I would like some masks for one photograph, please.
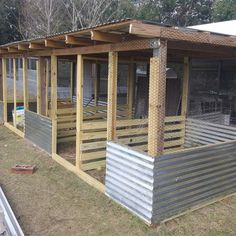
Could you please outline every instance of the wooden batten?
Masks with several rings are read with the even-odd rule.
[[[2,65],[2,61],[0,58],[0,101],[3,101],[3,80]]]
[[[3,86],[3,103],[4,103],[3,107],[4,119],[4,123],[7,122],[7,67],[6,58],[2,58],[2,70]]]
[[[22,51],[26,51],[29,50],[29,44],[18,44],[18,50]]]
[[[116,52],[109,52],[108,69],[108,96],[107,115],[107,140],[110,141],[114,140],[116,136],[116,122],[117,102],[117,82],[118,62],[118,53]]]
[[[24,99],[24,109],[27,110],[29,109],[29,104],[28,89],[28,60],[25,56],[22,60],[23,60],[23,83]]]
[[[81,158],[82,154],[81,146],[82,142],[82,137],[81,139],[82,134],[83,116],[83,87],[84,73],[83,75],[84,67],[83,59],[82,55],[77,55],[77,71],[76,82],[77,86],[76,93],[76,102],[77,100],[76,109],[76,167],[79,169],[81,169],[82,162]]]
[[[41,114],[41,85],[40,70],[41,65],[40,58],[36,63],[36,68],[37,84],[37,114]]]
[[[17,53],[18,51],[18,49],[14,47],[8,47],[7,50],[8,48],[8,52],[13,53]]]
[[[52,128],[52,154],[56,154],[57,152],[57,57],[53,55],[52,57],[51,55],[51,110]]]
[[[53,40],[45,40],[45,47],[54,48],[65,48],[66,46],[64,43],[55,41]]]
[[[154,56],[150,60],[150,71],[149,94],[149,101],[148,124],[148,154],[153,157],[159,156],[163,153],[164,147],[164,142],[165,120],[165,108],[166,86],[166,74],[167,52],[167,45],[166,41],[160,41],[160,45],[158,49],[154,49]]]
[[[184,63],[183,74],[182,89],[182,93],[181,110],[181,114],[182,116],[186,116],[187,114],[188,101],[189,85],[189,59],[188,57],[184,57]]]
[[[30,43],[29,45],[29,49],[41,50],[46,48],[45,47],[43,44],[35,43]]]
[[[92,43],[87,40],[81,39],[77,37],[69,35],[66,35],[65,38],[65,43],[67,44],[76,45],[87,46],[92,45],[90,44]]]
[[[91,30],[91,40],[106,42],[115,43],[123,41],[123,36],[122,36],[118,34],[102,32],[93,30],[92,32]]]
[[[13,83],[14,99],[14,115],[13,124],[16,129],[16,111],[17,99],[16,88],[17,90],[16,85],[17,73],[16,60],[18,59],[14,58],[13,59]]]
[[[49,98],[48,97],[49,79],[50,74],[49,76],[50,71],[50,67],[49,60],[48,58],[46,61],[46,81],[45,96],[45,101],[46,109],[45,107],[46,116],[50,115],[48,113]]]
[[[134,83],[134,75],[135,77],[134,72],[135,74],[134,68],[134,64],[132,60],[131,62],[128,66],[128,73],[127,88],[128,88],[127,91],[127,96],[128,112],[128,116],[131,120],[132,116],[133,99]]]

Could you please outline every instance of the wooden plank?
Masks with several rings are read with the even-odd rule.
[[[44,57],[40,57],[39,60],[39,67],[40,83],[40,114],[45,115],[46,115],[46,95],[47,97],[46,90],[46,58]]]
[[[57,113],[57,57],[53,55],[52,57],[51,55],[51,107],[52,105],[51,110],[52,128],[52,154],[56,154],[57,152]]]
[[[36,63],[36,68],[37,84],[37,114],[41,114],[41,86],[40,71],[40,62],[39,59]]]
[[[93,63],[92,66],[92,79],[94,86],[94,103],[96,107],[98,103],[98,65],[97,63]]]
[[[24,109],[27,110],[29,109],[29,103],[28,88],[28,61],[27,57],[23,57],[23,69],[22,67],[23,71],[23,82],[24,98]]]
[[[23,132],[10,124],[7,122],[5,122],[4,125],[6,127],[10,130],[15,133],[22,138],[24,138],[24,136],[25,136]]]
[[[82,55],[77,55],[77,69],[76,82],[77,86],[76,91],[76,102],[77,100],[76,107],[76,152],[76,167],[79,169],[81,169],[82,160],[81,159],[81,150],[82,136],[81,138],[82,133],[81,133],[83,121],[83,92],[84,72],[84,64]]]
[[[2,61],[0,58],[0,101],[3,101],[3,78],[2,67],[3,69],[2,65]]]
[[[79,170],[73,165],[67,161],[63,158],[56,154],[53,154],[52,156],[53,160],[57,161],[57,162],[68,170],[74,173],[84,181],[94,187],[98,190],[103,193],[105,193],[105,186],[97,180],[92,177],[84,172],[84,171]]]
[[[89,41],[86,39],[79,38],[71,35],[65,35],[65,43],[68,44],[75,45],[86,46],[91,45],[91,41]]]
[[[148,129],[148,154],[153,157],[161,155],[163,151],[164,147],[164,138],[165,116],[165,107],[166,85],[166,72],[167,50],[167,45],[166,41],[160,41],[160,45],[159,49],[154,49],[158,51],[158,56],[155,56],[150,59],[150,73],[149,92],[149,96]],[[153,52],[156,53],[156,51]]]
[[[42,44],[34,43],[30,42],[29,47],[29,49],[37,49],[35,50],[45,49],[45,46]]]
[[[106,42],[116,43],[119,42],[123,41],[123,36],[118,34],[104,32],[92,30],[91,33],[91,40]]]
[[[70,99],[72,103],[73,101],[73,62],[70,62]]]
[[[116,120],[117,100],[117,82],[118,62],[118,53],[116,52],[109,52],[108,79],[108,93],[107,118],[107,140],[110,141],[114,140],[116,136]]]
[[[184,61],[183,76],[182,87],[182,91],[181,108],[181,115],[186,117],[187,113],[188,100],[189,86],[189,59],[188,57],[184,57]]]
[[[17,71],[16,62],[16,58],[13,58],[13,87],[14,93],[13,98],[14,96],[14,115],[13,124],[16,129],[16,112],[17,100],[16,87]]]
[[[134,67],[135,67],[133,62],[131,60],[131,62],[128,66],[128,72],[127,89],[127,97],[128,113],[128,118],[131,119],[132,117],[133,103],[133,99],[134,83],[134,75],[135,77],[134,72],[135,74]]]
[[[46,39],[45,42],[45,47],[54,48],[65,48],[66,46],[64,43],[52,40],[50,40]]]
[[[7,94],[7,71],[6,58],[2,58],[2,68],[3,84],[3,101],[4,105],[3,106],[4,118],[4,122],[7,122],[7,105],[8,101]]]
[[[49,102],[48,92],[49,90],[48,91],[49,85],[49,78],[50,74],[49,76],[50,70],[50,66],[48,58],[46,61],[46,79],[45,77],[46,81],[45,96],[45,101],[46,109],[45,107],[46,116],[50,115],[49,114],[49,110],[48,112],[49,106],[48,108]]]
[[[106,163],[106,160],[101,160],[103,161],[98,161],[85,164],[82,165],[82,169],[85,171],[93,169],[102,168],[100,167],[105,167]]]

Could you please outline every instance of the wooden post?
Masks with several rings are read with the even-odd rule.
[[[2,65],[2,60],[0,60],[0,101],[3,101],[3,80]]]
[[[4,102],[3,106],[4,118],[4,123],[8,122],[7,121],[7,102],[8,104],[7,99],[7,71],[6,58],[2,58],[2,69],[3,85],[3,104]]]
[[[46,59],[44,57],[40,57],[39,60],[39,67],[40,83],[40,101],[39,108],[40,114],[45,115],[46,115]]]
[[[116,52],[109,52],[108,65],[108,96],[107,115],[107,140],[110,141],[114,140],[116,136],[116,122],[117,102],[117,81],[118,61],[118,53]]]
[[[93,63],[92,66],[92,78],[94,85],[94,105],[97,106],[98,104],[98,76],[97,63]]]
[[[183,73],[182,90],[182,94],[181,111],[181,115],[186,117],[187,113],[188,101],[189,82],[189,59],[188,57],[184,57],[184,64]]]
[[[128,73],[127,90],[127,97],[128,113],[128,118],[131,119],[132,119],[132,113],[133,101],[133,97],[134,81],[134,64],[132,61],[128,66]]]
[[[13,83],[14,99],[14,115],[13,124],[15,128],[16,126],[16,111],[17,101],[16,86],[17,71],[16,62],[16,58],[14,58],[13,61]]]
[[[41,87],[40,72],[40,63],[38,60],[36,63],[36,68],[37,84],[37,114],[41,114]]]
[[[77,68],[76,83],[77,87],[76,92],[76,102],[77,100],[76,109],[76,167],[80,169],[81,169],[82,162],[81,157],[81,137],[82,133],[83,115],[83,87],[84,73],[83,75],[84,67],[83,59],[82,55],[77,55]]]
[[[57,152],[57,56],[52,55],[51,58],[51,110],[52,128],[52,154],[56,154]]]
[[[70,98],[72,104],[73,101],[73,62],[71,62],[70,65]]]
[[[167,50],[167,46],[166,41],[160,41],[160,45],[158,49],[154,49],[154,54],[150,61],[149,98],[148,134],[148,154],[153,157],[161,155],[164,149],[164,137],[165,115],[165,108],[166,86],[166,72]]]
[[[47,59],[46,62],[46,81],[45,96],[45,107],[46,105],[45,109],[45,113],[47,117],[48,115],[48,95],[49,79],[49,74],[50,70],[49,65],[49,59]]]
[[[24,98],[24,109],[27,110],[29,109],[29,103],[28,99],[29,101],[28,92],[28,60],[25,56],[22,60],[23,60],[23,82]]]

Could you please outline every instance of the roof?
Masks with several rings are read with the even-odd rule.
[[[231,21],[226,21],[213,23],[197,25],[188,27],[189,28],[205,31],[217,33],[228,35],[232,35],[236,36],[236,20],[229,20]]]
[[[0,54],[4,55],[21,54],[28,53],[28,56],[40,55],[35,52],[41,52],[40,56],[45,54],[47,50],[49,56],[53,52],[54,55],[70,55],[94,53],[95,46],[100,49],[95,52],[122,51],[129,51],[131,46],[135,50],[158,47],[156,39],[164,39],[168,41],[168,45],[178,42],[178,43],[187,42],[192,44],[217,46],[236,47],[236,36],[230,36],[222,34],[209,32],[191,28],[177,27],[164,24],[160,24],[156,22],[131,19],[121,19],[123,20],[109,22],[91,27],[80,29],[76,31],[69,31],[51,35],[45,37],[41,37],[15,42],[10,43],[0,46]],[[182,50],[186,50],[186,44],[181,44]],[[106,49],[102,46],[106,44]],[[136,40],[136,44],[134,44],[134,40]]]

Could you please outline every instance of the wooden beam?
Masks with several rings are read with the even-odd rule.
[[[93,30],[91,32],[91,40],[100,41],[104,42],[117,43],[123,41],[123,36],[118,34],[111,33],[107,33]]]
[[[45,40],[45,47],[54,48],[65,48],[66,46],[64,43],[51,40]]]
[[[35,43],[30,43],[29,45],[29,49],[41,50],[46,48],[45,47],[43,44]]]
[[[181,115],[186,117],[187,113],[188,101],[189,85],[189,59],[188,57],[184,57],[183,74],[182,89],[182,93],[181,110]]]
[[[4,123],[8,122],[7,121],[7,67],[6,58],[2,58],[2,68],[3,84],[3,100],[4,106],[3,104],[4,119]]]
[[[29,50],[29,44],[18,44],[18,50],[22,51],[26,51]]]
[[[46,116],[50,115],[48,113],[48,107],[49,103],[48,92],[49,82],[49,78],[50,68],[49,59],[47,59],[46,62],[46,85],[45,94],[46,98],[45,96],[46,111]]]
[[[16,111],[17,101],[16,86],[17,73],[16,60],[18,59],[14,58],[13,59],[13,83],[14,99],[14,114],[13,125],[16,129]]]
[[[165,108],[166,86],[166,74],[167,52],[167,45],[166,41],[160,41],[160,45],[158,49],[154,49],[154,54],[150,61],[150,67],[149,90],[149,101],[148,124],[148,154],[153,157],[159,156],[163,153],[164,147],[164,137],[165,115]]]
[[[40,58],[36,63],[36,69],[37,85],[37,114],[41,114],[41,85],[40,70],[40,60],[39,62]]]
[[[40,114],[45,115],[46,115],[46,61],[45,57],[40,57],[39,60],[39,67],[40,83]]]
[[[0,101],[3,101],[3,80],[2,65],[2,60],[0,60]]]
[[[128,112],[128,116],[131,120],[132,119],[132,115],[133,101],[134,82],[135,74],[135,70],[134,72],[135,66],[134,64],[131,60],[131,63],[129,63],[128,68],[128,72],[127,89],[127,96]]]
[[[97,63],[93,63],[92,66],[92,79],[94,86],[94,103],[96,107],[98,104],[98,65]]]
[[[52,154],[56,154],[57,152],[57,57],[53,55],[52,57],[51,55],[51,110],[52,128]]]
[[[74,61],[70,62],[70,95],[71,103],[73,100],[73,74],[74,76],[73,69],[73,62]]]
[[[65,38],[65,42],[66,44],[77,45],[85,46],[92,45],[90,44],[92,43],[87,40],[81,39],[77,37],[69,35],[66,35]]]
[[[8,52],[8,50],[3,48],[0,48],[0,53],[3,54]]]
[[[29,104],[28,89],[28,61],[27,57],[23,57],[23,81],[24,97],[24,109],[27,110],[29,109]]]
[[[77,86],[76,93],[76,102],[77,100],[76,107],[76,167],[79,169],[81,169],[82,165],[82,158],[81,160],[82,152],[81,147],[82,139],[82,135],[83,115],[83,92],[84,68],[84,64],[82,55],[77,55],[77,71],[76,82]]]
[[[10,52],[14,53],[18,52],[18,49],[14,47],[8,47],[7,50],[8,48],[8,52]]]
[[[116,136],[116,122],[117,102],[117,82],[118,62],[118,53],[116,52],[109,52],[108,71],[108,91],[107,118],[107,140],[110,141],[114,140]]]

